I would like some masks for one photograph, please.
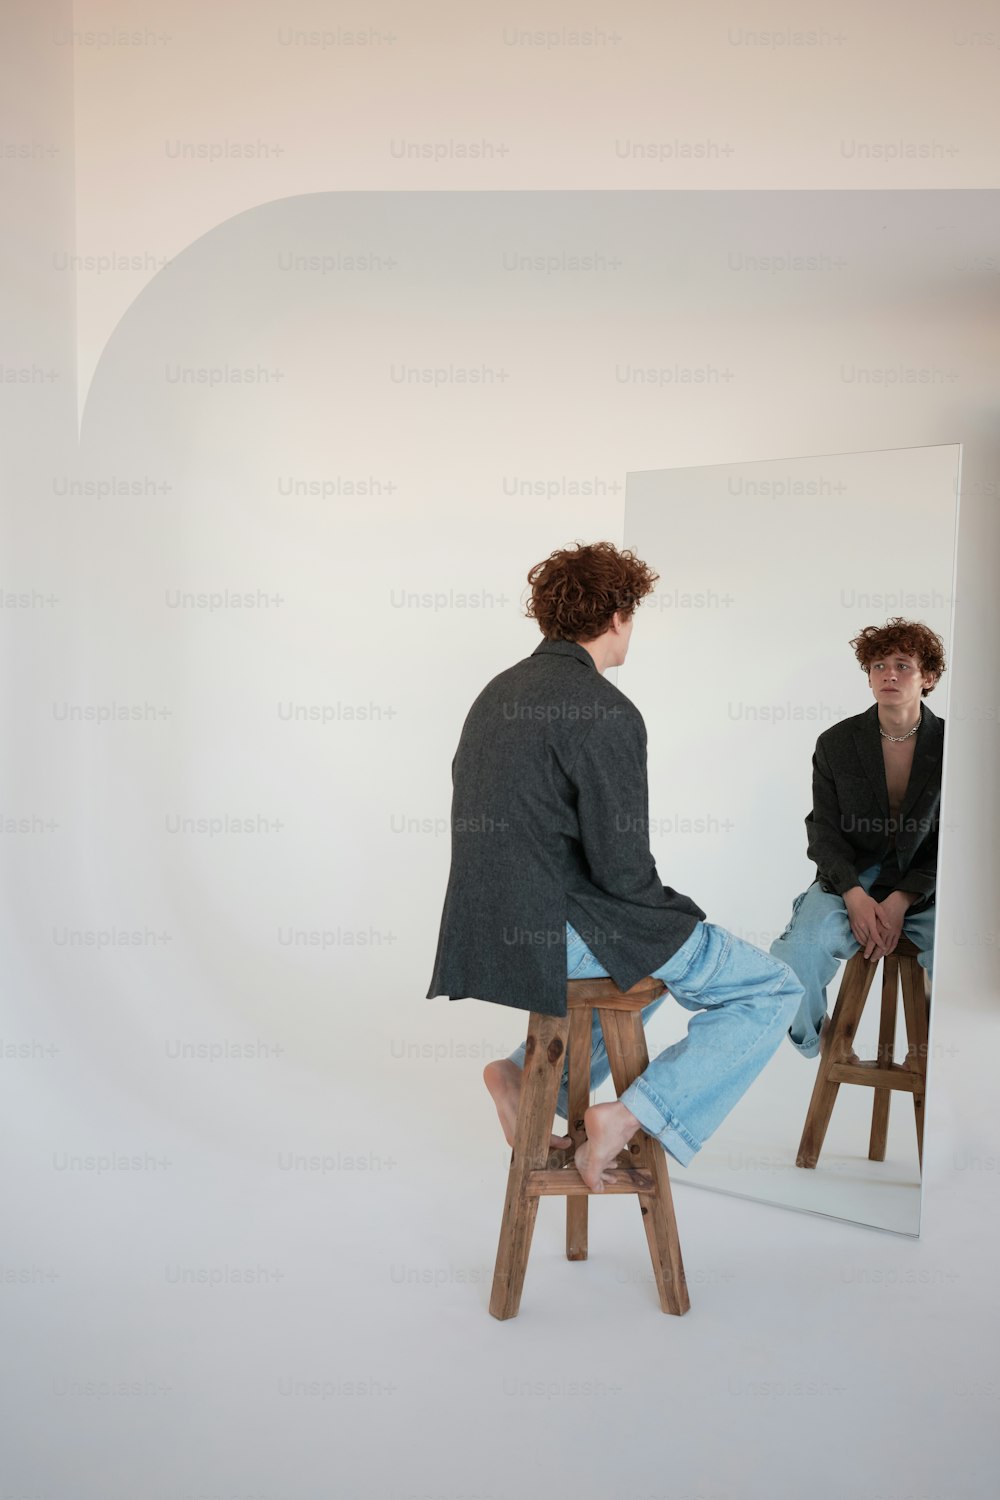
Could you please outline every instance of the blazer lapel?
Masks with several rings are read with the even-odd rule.
[[[925,704],[921,703],[921,723],[917,735],[910,775],[903,803],[900,811],[903,816],[922,793],[932,772],[938,764],[940,745],[941,722]]]
[[[862,717],[861,723],[854,728],[853,735],[858,756],[875,792],[884,815],[888,819],[889,811],[888,794],[878,721],[878,705],[874,704]]]

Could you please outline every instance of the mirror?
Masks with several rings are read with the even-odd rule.
[[[627,477],[624,543],[661,575],[654,593],[643,601],[617,685],[642,711],[648,731],[650,843],[661,881],[691,896],[706,912],[706,920],[765,950],[787,929],[796,899],[816,880],[817,867],[807,856],[806,818],[813,806],[813,756],[820,733],[876,705],[872,689],[850,643],[862,629],[897,616],[924,623],[943,640],[946,669],[923,703],[945,721],[951,662],[952,593],[961,445],[946,445],[629,473]],[[787,1038],[689,1166],[671,1171],[677,1181],[912,1235],[919,1233],[921,1184],[913,1093],[841,1079],[815,1166],[796,1165],[821,1057],[808,1057]],[[853,1038],[855,1055],[874,1069],[879,1052],[882,966],[878,966]],[[647,1039],[651,1058],[685,1035],[690,1014],[668,1000],[648,1022]],[[889,1103],[884,1160],[869,1159],[875,1096]],[[900,998],[893,1058],[901,1064],[907,1057],[907,1032]],[[847,965],[841,962],[825,993],[831,1017]],[[938,998],[929,1002],[930,1035],[919,1047],[931,1059]],[[938,855],[947,831],[941,810]]]

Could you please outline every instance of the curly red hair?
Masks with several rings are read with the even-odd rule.
[[[659,576],[629,550],[619,550],[609,542],[603,541],[554,551],[543,561],[533,566],[527,576],[532,592],[525,611],[527,617],[535,619],[547,640],[591,641],[603,634],[610,626],[615,611],[628,618],[644,596],[651,592]]]
[[[921,622],[909,621],[902,617],[892,617],[882,626],[867,626],[850,642],[860,666],[868,674],[873,663],[891,653],[899,653],[916,656],[923,674],[933,674],[935,680],[931,688],[922,687],[922,697],[926,697],[946,669],[944,647],[942,638]]]

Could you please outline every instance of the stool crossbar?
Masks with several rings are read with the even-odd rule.
[[[598,1011],[615,1090],[619,1096],[649,1066],[641,1010],[666,990],[663,981],[649,977],[623,992],[608,978],[567,980],[567,1013],[563,1018],[530,1012],[523,1077],[489,1312],[500,1320],[517,1316],[540,1197],[566,1197],[566,1255],[569,1260],[586,1260],[588,1255],[588,1203],[591,1193],[571,1159],[585,1139],[584,1113],[589,1104],[592,1013]],[[664,1149],[640,1127],[606,1174],[602,1194],[632,1193],[638,1196],[662,1312],[680,1315],[690,1309]],[[550,1137],[568,1041],[568,1129],[573,1144],[564,1150],[551,1150]]]

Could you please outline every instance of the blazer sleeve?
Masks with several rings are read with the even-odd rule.
[[[859,883],[854,850],[842,832],[840,803],[821,736],[817,741],[812,763],[813,808],[805,820],[807,835],[807,857],[816,863],[819,878],[831,886],[835,894],[840,895]]]
[[[576,790],[580,841],[588,864],[592,883],[608,894],[629,903],[657,907],[665,906],[669,893],[658,876],[649,841],[645,725],[638,711],[623,712],[618,718],[599,718],[589,729],[570,775]],[[702,911],[691,902],[692,910]]]

